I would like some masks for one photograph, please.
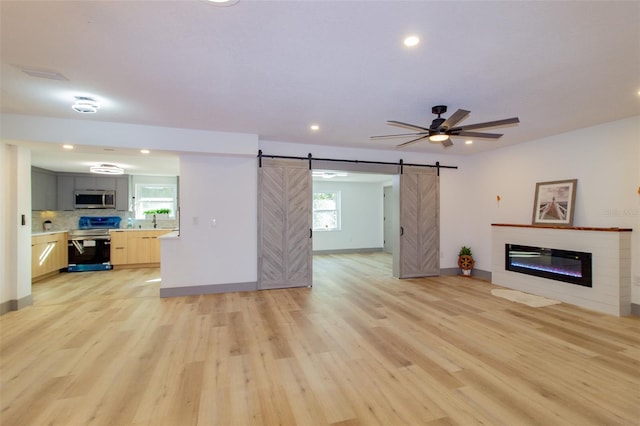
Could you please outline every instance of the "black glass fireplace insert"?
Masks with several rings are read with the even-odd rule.
[[[505,269],[511,271],[545,278],[588,287],[592,287],[592,257],[591,253],[528,246],[513,244],[505,244]]]

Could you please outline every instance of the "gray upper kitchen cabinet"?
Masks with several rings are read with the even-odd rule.
[[[32,167],[31,171],[32,201],[32,210],[57,210],[57,187],[56,174],[47,170]]]
[[[116,190],[116,178],[111,176],[102,177],[90,176],[76,176],[75,181],[75,190]]]
[[[116,178],[115,182],[116,198],[116,210],[121,211],[129,211],[129,176],[121,176]]]
[[[59,174],[57,177],[57,192],[58,210],[74,210],[74,201],[75,179],[73,175],[65,175]]]

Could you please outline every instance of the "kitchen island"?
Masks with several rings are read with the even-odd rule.
[[[157,267],[160,263],[160,243],[158,237],[175,231],[172,229],[134,229],[123,229],[111,230],[110,234],[111,238],[111,264],[120,267]]]

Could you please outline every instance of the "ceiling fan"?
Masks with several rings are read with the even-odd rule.
[[[467,117],[470,111],[459,109],[447,119],[441,117],[447,110],[447,106],[442,105],[432,106],[432,113],[437,115],[429,127],[424,127],[402,122],[392,120],[387,122],[387,124],[416,131],[415,133],[411,133],[388,135],[372,136],[371,139],[375,140],[408,137],[416,137],[406,142],[397,145],[397,147],[401,147],[426,139],[433,143],[441,143],[445,149],[453,145],[451,138],[457,136],[472,138],[499,139],[503,134],[478,132],[474,132],[469,130],[502,126],[519,123],[519,117],[514,117],[506,119],[455,127],[460,122]]]

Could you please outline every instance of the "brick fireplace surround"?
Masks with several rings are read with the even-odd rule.
[[[631,314],[631,229],[612,228],[560,227],[510,224],[492,224],[492,284],[550,298],[619,317]],[[505,244],[515,244],[592,253],[592,266],[593,288],[586,287],[505,270]]]

